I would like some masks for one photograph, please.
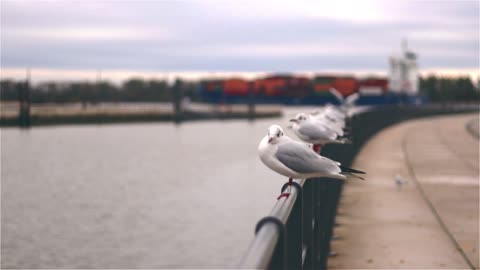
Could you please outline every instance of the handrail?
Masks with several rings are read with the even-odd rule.
[[[287,197],[283,197],[278,199],[269,215],[258,222],[256,228],[256,236],[251,243],[246,254],[240,264],[240,268],[249,269],[266,269],[270,263],[279,242],[284,240],[285,227],[299,196],[301,193],[301,189],[305,181],[304,179],[299,181],[295,181],[293,185],[289,187],[283,186],[282,191],[286,188],[291,188],[290,195]]]
[[[248,269],[327,269],[327,258],[330,253],[330,241],[332,237],[335,218],[343,182],[339,180],[326,178],[316,178],[294,182],[295,189],[292,186],[291,195],[287,198],[282,198],[276,202],[270,214],[257,223],[255,236],[243,258],[237,268]],[[322,154],[340,162],[345,165],[350,165],[353,158],[365,142],[379,130],[385,127],[404,120],[425,116],[468,111],[468,109],[458,110],[453,109],[416,107],[388,107],[371,109],[354,116],[351,120],[351,126],[355,133],[354,143],[347,148],[340,145],[327,145],[322,150]]]
[[[303,221],[303,188],[307,180],[304,179],[294,182],[292,186],[288,186],[287,183],[282,187],[282,191],[289,189],[290,196],[280,198],[275,204],[269,215],[263,218],[257,223],[255,237],[252,241],[238,268],[247,269],[282,269],[301,268],[305,261],[306,253],[303,237],[304,226]]]

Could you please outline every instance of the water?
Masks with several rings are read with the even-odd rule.
[[[281,186],[286,179],[267,169],[257,158],[257,145],[271,123],[286,123],[284,119],[270,119],[253,122],[241,121],[229,121],[185,123],[179,126],[169,123],[36,127],[29,130],[1,129],[1,222],[2,268],[224,268],[235,267],[252,239],[255,223],[270,211]]]

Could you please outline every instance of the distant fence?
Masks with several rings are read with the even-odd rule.
[[[270,214],[259,221],[255,228],[255,236],[246,253],[237,267],[244,269],[326,269],[328,256],[330,252],[330,242],[332,238],[338,204],[342,189],[343,181],[334,179],[321,178],[296,181],[288,198],[284,197],[277,201]],[[478,105],[471,106],[433,106],[423,107],[410,106],[376,107],[352,117],[350,123],[354,142],[350,145],[328,145],[322,149],[322,155],[338,161],[345,165],[349,166],[360,149],[366,141],[383,128],[402,121],[420,117],[478,111]],[[281,189],[288,188],[286,184]],[[368,171],[366,177],[368,182]]]

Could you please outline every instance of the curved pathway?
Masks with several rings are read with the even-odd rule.
[[[467,130],[467,124],[478,119],[478,114],[463,114],[465,115],[434,117],[405,122],[386,129],[375,136],[366,144],[357,157],[353,167],[367,171],[367,181],[349,181],[344,187],[337,220],[340,225],[335,230],[335,234],[341,238],[332,241],[332,250],[337,252],[338,256],[329,259],[329,269],[415,268],[430,269],[471,269],[479,267],[479,140]],[[395,177],[402,179],[403,185],[396,184]]]

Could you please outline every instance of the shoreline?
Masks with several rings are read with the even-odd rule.
[[[183,122],[209,120],[226,120],[247,119],[252,120],[256,119],[281,117],[283,113],[281,106],[270,106],[256,105],[253,115],[248,111],[248,107],[244,105],[223,105],[191,104],[188,109],[178,114],[175,114],[171,105],[167,103],[160,103],[156,104],[148,103],[121,103],[117,104],[113,103],[106,103],[84,106],[78,103],[71,104],[32,104],[30,116],[30,126],[62,125],[69,124],[102,124],[121,123],[144,122],[174,122],[178,123]],[[19,120],[18,104],[8,104],[2,103],[0,118],[0,127],[20,127]]]
[[[239,119],[251,120],[267,118],[274,118],[282,116],[282,112],[272,112],[268,113],[256,113],[252,119],[248,113],[186,113],[179,119],[175,119],[174,114],[147,114],[125,115],[94,115],[84,116],[80,115],[68,116],[52,116],[48,117],[42,116],[32,116],[30,126],[40,126],[78,124],[110,124],[121,123],[164,122],[186,122],[208,120],[241,120]],[[19,127],[18,118],[0,118],[0,127]]]

